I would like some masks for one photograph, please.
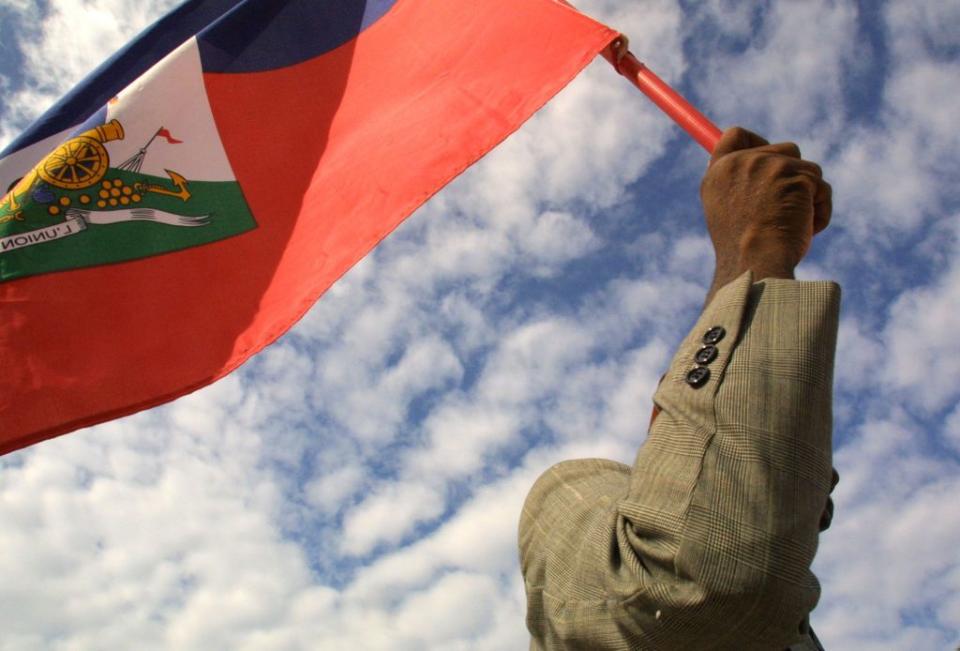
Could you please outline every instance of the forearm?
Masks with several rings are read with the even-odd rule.
[[[683,585],[684,600],[672,605],[675,630],[663,629],[664,640],[675,635],[693,645],[717,635],[718,617],[744,649],[782,642],[816,603],[818,587],[809,567],[816,548],[819,521],[831,484],[831,391],[839,293],[835,284],[773,280],[751,285],[745,276],[719,292],[679,351],[655,398],[662,410],[635,462],[629,495],[620,510],[631,525],[634,549],[647,565],[655,581]],[[709,364],[710,379],[697,389],[686,382],[704,330],[722,324],[727,334],[718,344],[719,356]]]

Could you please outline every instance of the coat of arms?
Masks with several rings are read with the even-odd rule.
[[[126,139],[124,125],[116,118],[70,137],[9,187],[7,194],[0,201],[0,281],[42,273],[146,257],[211,242],[256,227],[236,183],[191,181],[177,171],[166,169],[166,179],[141,172],[150,147],[159,139],[169,146],[182,144],[166,128],[158,127],[144,145],[116,166],[112,165],[110,148]]]

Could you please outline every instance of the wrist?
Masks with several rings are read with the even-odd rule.
[[[767,232],[752,231],[744,235],[741,240],[738,255],[737,266],[741,273],[747,270],[752,271],[755,280],[760,280],[764,278],[775,278],[794,279],[795,266],[803,256],[803,252],[795,251],[799,245],[781,239]]]
[[[713,279],[707,295],[705,305],[709,303],[718,290],[736,279],[749,270],[752,274],[753,282],[768,278],[795,279],[794,266],[787,261],[785,256],[781,254],[761,255],[755,251],[751,255],[725,256],[718,254]]]
[[[746,269],[741,269],[739,259],[734,256],[722,256],[718,251],[717,256],[715,270],[711,284],[707,294],[704,306],[708,305],[717,291],[744,273]]]
[[[748,270],[752,272],[754,281],[770,278],[795,279],[795,266],[781,252],[773,252],[767,255],[755,254],[741,259],[738,266],[741,274]]]

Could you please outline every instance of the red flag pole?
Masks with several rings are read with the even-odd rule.
[[[709,152],[712,153],[723,132],[680,95],[628,51],[628,40],[624,35],[604,50],[603,54],[619,73],[629,80],[690,135],[695,140]]]

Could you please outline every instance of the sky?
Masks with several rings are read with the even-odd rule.
[[[527,643],[516,537],[521,503],[537,476],[558,460],[599,456],[630,464],[644,439],[655,385],[702,305],[714,263],[697,195],[706,154],[599,59],[508,140],[432,199],[335,285],[289,333],[222,381],[168,405],[54,439],[0,459],[0,651],[75,650],[524,649]],[[804,279],[834,279],[844,288],[835,384],[836,515],[813,564],[824,590],[811,622],[828,649],[937,650],[960,646],[960,295],[960,136],[955,117],[960,88],[960,2],[939,0],[877,1],[579,0],[578,8],[629,35],[634,52],[721,126],[739,124],[775,140],[795,140],[807,158],[820,162],[834,189],[834,219],[797,273]],[[0,148],[83,76],[175,3],[169,0],[0,0]]]

